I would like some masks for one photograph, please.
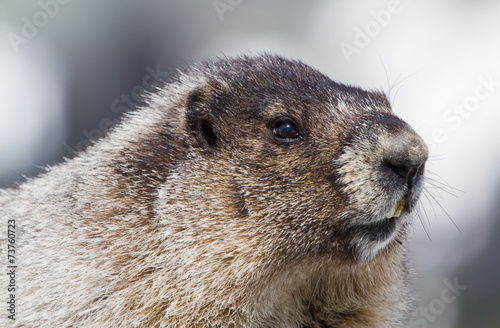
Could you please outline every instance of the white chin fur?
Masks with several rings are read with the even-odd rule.
[[[353,241],[353,245],[356,250],[356,256],[363,260],[367,260],[376,256],[381,251],[389,245],[396,237],[404,224],[405,220],[404,216],[397,221],[396,229],[392,233],[392,234],[383,240],[375,240],[368,237],[364,235],[356,236]]]

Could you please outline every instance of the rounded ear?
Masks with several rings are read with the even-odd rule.
[[[219,98],[217,90],[212,82],[207,85],[194,90],[189,93],[186,100],[187,118],[188,129],[195,137],[200,146],[211,151],[219,145],[220,141],[219,135],[218,135],[213,114],[216,106],[216,98]]]

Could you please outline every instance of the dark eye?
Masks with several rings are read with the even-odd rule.
[[[300,130],[296,124],[290,119],[283,118],[285,119],[277,119],[273,124],[272,130],[273,134],[278,140],[283,141],[289,142],[298,141],[302,139],[302,135]]]

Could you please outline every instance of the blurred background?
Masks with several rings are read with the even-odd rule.
[[[411,266],[415,271],[415,286],[419,299],[411,327],[500,328],[500,145],[500,19],[500,2],[493,0],[433,0],[339,1],[316,0],[270,1],[259,0],[139,1],[40,0],[36,1],[4,1],[0,6],[0,187],[10,186],[40,172],[42,168],[62,161],[104,134],[123,113],[142,104],[140,94],[193,62],[210,57],[267,51],[302,60],[338,81],[371,89],[381,89],[390,94],[394,111],[413,126],[426,140],[430,147],[429,180],[409,246]]]

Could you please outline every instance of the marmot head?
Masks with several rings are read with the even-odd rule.
[[[176,137],[186,149],[183,159],[172,164],[158,200],[158,215],[168,228],[169,237],[178,232],[197,238],[240,235],[247,247],[249,238],[269,252],[279,252],[288,256],[323,255],[341,256],[355,260],[373,258],[378,254],[400,246],[397,241],[404,238],[409,214],[416,205],[422,189],[425,162],[428,156],[427,146],[410,126],[392,113],[389,102],[383,93],[366,91],[337,83],[302,63],[272,56],[252,57],[203,63],[180,78],[194,85],[182,97],[176,108],[182,108]]]

